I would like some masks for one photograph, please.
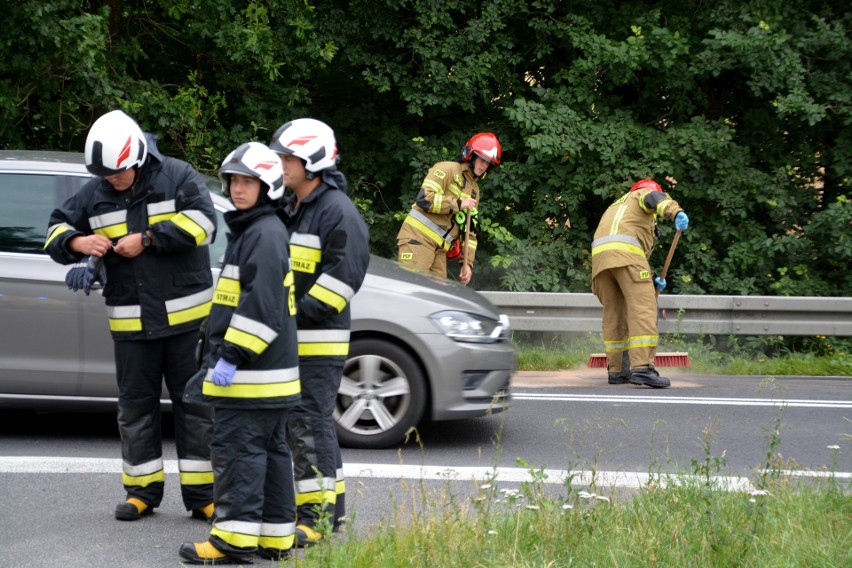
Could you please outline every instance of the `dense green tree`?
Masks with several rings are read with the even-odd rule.
[[[852,195],[852,76],[851,9],[844,4],[813,0],[604,2],[416,0],[121,1],[22,0],[3,7],[6,32],[0,42],[0,147],[81,150],[89,124],[104,111],[120,106],[134,115],[145,129],[158,133],[163,148],[211,172],[227,151],[246,139],[268,140],[277,125],[296,116],[315,116],[334,126],[353,194],[370,225],[374,253],[394,256],[396,231],[429,165],[439,159],[452,159],[471,133],[490,129],[504,142],[504,165],[484,182],[483,228],[474,285],[481,289],[589,291],[589,239],[604,208],[638,178],[655,177],[683,205],[693,222],[679,243],[668,281],[673,292],[727,294],[848,295],[852,292]],[[666,222],[652,265],[661,266],[674,229]]]

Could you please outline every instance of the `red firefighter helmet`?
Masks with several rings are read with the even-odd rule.
[[[492,166],[496,166],[500,165],[502,152],[500,143],[495,135],[489,132],[474,134],[461,151],[461,162],[469,162],[473,154],[485,160]]]
[[[663,190],[659,184],[653,180],[649,179],[644,179],[637,182],[631,187],[630,192],[635,191],[639,189],[648,188],[659,192],[663,192]]]

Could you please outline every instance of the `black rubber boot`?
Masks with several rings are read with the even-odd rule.
[[[228,555],[217,549],[209,540],[201,543],[184,542],[179,549],[179,555],[182,561],[194,565],[212,565],[235,564],[248,564],[252,563],[253,555]]]
[[[630,375],[629,382],[638,385],[646,385],[653,388],[667,388],[671,385],[669,379],[660,376],[659,374],[653,366],[643,367],[631,370]]]
[[[140,520],[143,515],[150,515],[154,509],[147,504],[135,498],[129,498],[124,502],[119,504],[115,510],[115,517],[117,520],[128,521]]]
[[[629,351],[624,351],[622,357],[621,370],[616,372],[608,372],[608,384],[624,384],[629,382],[630,372],[630,366]]]

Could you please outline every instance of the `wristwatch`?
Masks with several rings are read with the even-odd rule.
[[[147,248],[152,245],[152,241],[151,237],[147,234],[147,230],[146,232],[141,233],[141,243],[143,247]]]

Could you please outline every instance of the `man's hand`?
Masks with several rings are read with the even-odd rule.
[[[667,283],[665,279],[661,279],[659,276],[655,276],[653,281],[655,286],[658,291],[663,291],[666,287]]]
[[[95,234],[86,236],[78,236],[71,239],[68,244],[69,251],[81,254],[85,256],[94,256],[99,257],[103,256],[108,252],[112,245],[110,239],[102,235]]]
[[[460,210],[469,210],[473,209],[476,205],[476,201],[471,196],[462,200],[460,204]]]
[[[459,279],[460,283],[464,286],[468,285],[472,278],[472,269],[470,265],[466,264],[462,264],[460,271]]]
[[[127,258],[134,258],[143,252],[145,248],[142,243],[142,233],[131,233],[123,237],[115,244],[114,249],[117,254]]]
[[[683,231],[687,230],[689,223],[689,219],[685,212],[681,211],[682,212],[678,212],[675,218],[675,226],[676,230]]]

